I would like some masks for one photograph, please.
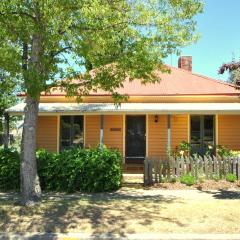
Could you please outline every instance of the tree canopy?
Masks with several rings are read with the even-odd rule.
[[[10,78],[8,74],[0,70],[0,132],[3,132],[3,127],[2,122],[3,124],[4,113],[5,109],[6,109],[11,106],[17,102],[16,92],[17,88],[17,84],[16,79],[12,78]]]
[[[39,200],[41,193],[37,172],[36,161],[36,131],[39,99],[41,92],[48,91],[53,87],[59,87],[66,91],[68,95],[81,96],[100,89],[111,93],[115,100],[121,100],[122,96],[119,95],[116,89],[121,86],[127,77],[131,80],[136,78],[144,83],[159,81],[154,72],[155,70],[166,71],[163,61],[169,54],[178,53],[181,48],[197,40],[198,36],[195,31],[196,25],[194,16],[202,11],[203,5],[201,0],[0,0],[0,69],[8,73],[10,77],[17,78],[26,94],[26,103],[22,142],[21,167],[21,186],[24,205]]]
[[[226,72],[227,70],[230,74],[229,79],[229,82],[234,84],[237,86],[235,87],[240,87],[240,62],[232,61],[231,63],[225,64],[222,65],[219,70],[219,74],[222,74]]]
[[[116,95],[115,89],[120,86],[125,77],[138,78],[144,81],[157,81],[152,71],[157,68],[163,71],[163,59],[170,54],[179,52],[180,48],[195,41],[197,37],[195,30],[196,23],[193,18],[198,13],[202,11],[202,2],[198,0],[150,0],[146,1],[138,0],[133,1],[119,0],[57,0],[24,0],[1,0],[0,5],[0,52],[1,56],[0,63],[0,68],[8,71],[11,75],[16,76],[22,81],[23,88],[31,97],[38,97],[40,92],[47,90],[51,87],[61,85],[70,94],[77,95],[87,94],[91,89],[96,90],[100,88]],[[32,56],[34,50],[32,46],[35,35],[41,43],[39,49],[40,66],[36,67],[35,61]],[[79,78],[79,82],[72,85],[70,80],[74,78]],[[99,70],[94,74],[88,74],[93,67]],[[80,72],[86,72],[83,80],[78,77]],[[58,79],[70,79],[63,84]]]

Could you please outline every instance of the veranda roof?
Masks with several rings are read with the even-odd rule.
[[[175,114],[189,114],[187,113],[196,114],[240,114],[240,103],[123,103],[120,105],[116,105],[113,103],[39,103],[39,115],[55,115],[59,114],[64,115],[70,115],[93,114],[118,114],[122,113],[131,114],[166,114],[170,113]],[[6,110],[9,114],[14,115],[20,115],[24,113],[25,103],[20,103]]]

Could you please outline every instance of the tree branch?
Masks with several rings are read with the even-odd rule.
[[[51,52],[50,55],[52,58],[53,58],[67,50],[69,50],[73,48],[71,46],[67,46],[55,52]]]
[[[226,71],[230,71],[230,72],[235,70],[240,69],[240,62],[234,62],[227,64],[223,64],[220,68],[219,70],[219,74],[222,74]]]

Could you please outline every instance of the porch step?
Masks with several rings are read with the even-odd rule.
[[[123,182],[124,186],[128,185],[143,184],[143,174],[128,174],[124,173],[123,176]]]
[[[142,164],[124,164],[123,169],[124,173],[133,174],[143,174],[144,170],[144,165]]]

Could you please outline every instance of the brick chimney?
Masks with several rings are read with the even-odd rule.
[[[178,64],[178,68],[179,68],[192,72],[192,56],[181,56],[180,58],[179,56]]]

